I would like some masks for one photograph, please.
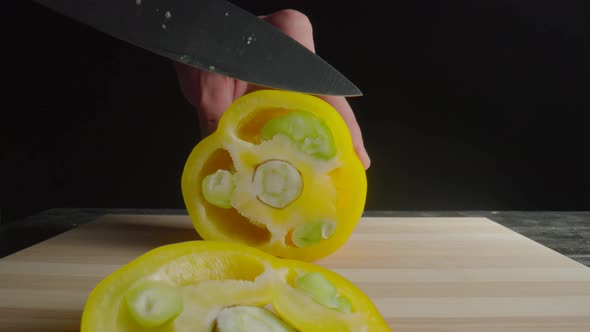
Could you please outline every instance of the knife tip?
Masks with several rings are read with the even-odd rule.
[[[345,97],[360,97],[364,95],[362,91],[355,85],[350,82],[349,81],[350,86],[346,87],[346,89],[341,93],[338,94]]]

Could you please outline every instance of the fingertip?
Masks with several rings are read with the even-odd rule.
[[[355,149],[355,151],[361,162],[366,171],[367,171],[371,164],[371,160],[363,144],[362,146],[357,146]]]

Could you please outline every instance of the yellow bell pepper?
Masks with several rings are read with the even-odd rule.
[[[239,332],[243,331],[358,332],[392,331],[367,295],[345,278],[327,269],[308,262],[278,258],[255,248],[243,244],[212,241],[190,241],[162,246],[146,253],[115,271],[100,282],[89,295],[82,315],[81,332],[138,332],[142,331],[161,332]]]
[[[272,90],[261,90],[239,97],[224,113],[216,131],[197,144],[187,159],[182,177],[182,191],[185,204],[195,229],[204,239],[243,243],[265,251],[279,257],[310,261],[329,255],[340,247],[347,241],[360,218],[365,204],[367,185],[365,170],[355,152],[348,127],[338,112],[329,104],[317,97],[301,93]]]

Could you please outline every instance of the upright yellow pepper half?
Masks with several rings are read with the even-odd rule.
[[[347,241],[360,218],[365,204],[367,186],[365,170],[355,152],[348,127],[338,112],[328,103],[317,97],[301,93],[272,90],[261,90],[240,97],[229,107],[220,120],[217,130],[197,144],[187,159],[182,177],[182,191],[185,204],[195,229],[204,239],[244,243],[279,257],[310,261],[329,255],[340,247]]]
[[[341,276],[325,268],[306,262],[277,258],[262,251],[242,244],[210,241],[191,241],[167,245],[151,250],[115,271],[100,282],[91,293],[87,301],[82,315],[81,332],[247,332],[386,332],[391,330],[369,298],[357,287]]]

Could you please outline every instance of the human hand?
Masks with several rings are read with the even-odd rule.
[[[175,66],[181,89],[184,96],[197,110],[202,134],[207,136],[215,130],[224,111],[240,96],[262,88],[261,87],[215,73],[202,70],[177,62]],[[273,25],[315,53],[312,25],[308,18],[298,11],[288,9],[279,11],[261,18]],[[365,169],[370,167],[370,159],[365,149],[361,131],[351,107],[344,97],[336,96],[318,96],[333,106],[340,114],[348,126],[351,134],[355,150]]]

